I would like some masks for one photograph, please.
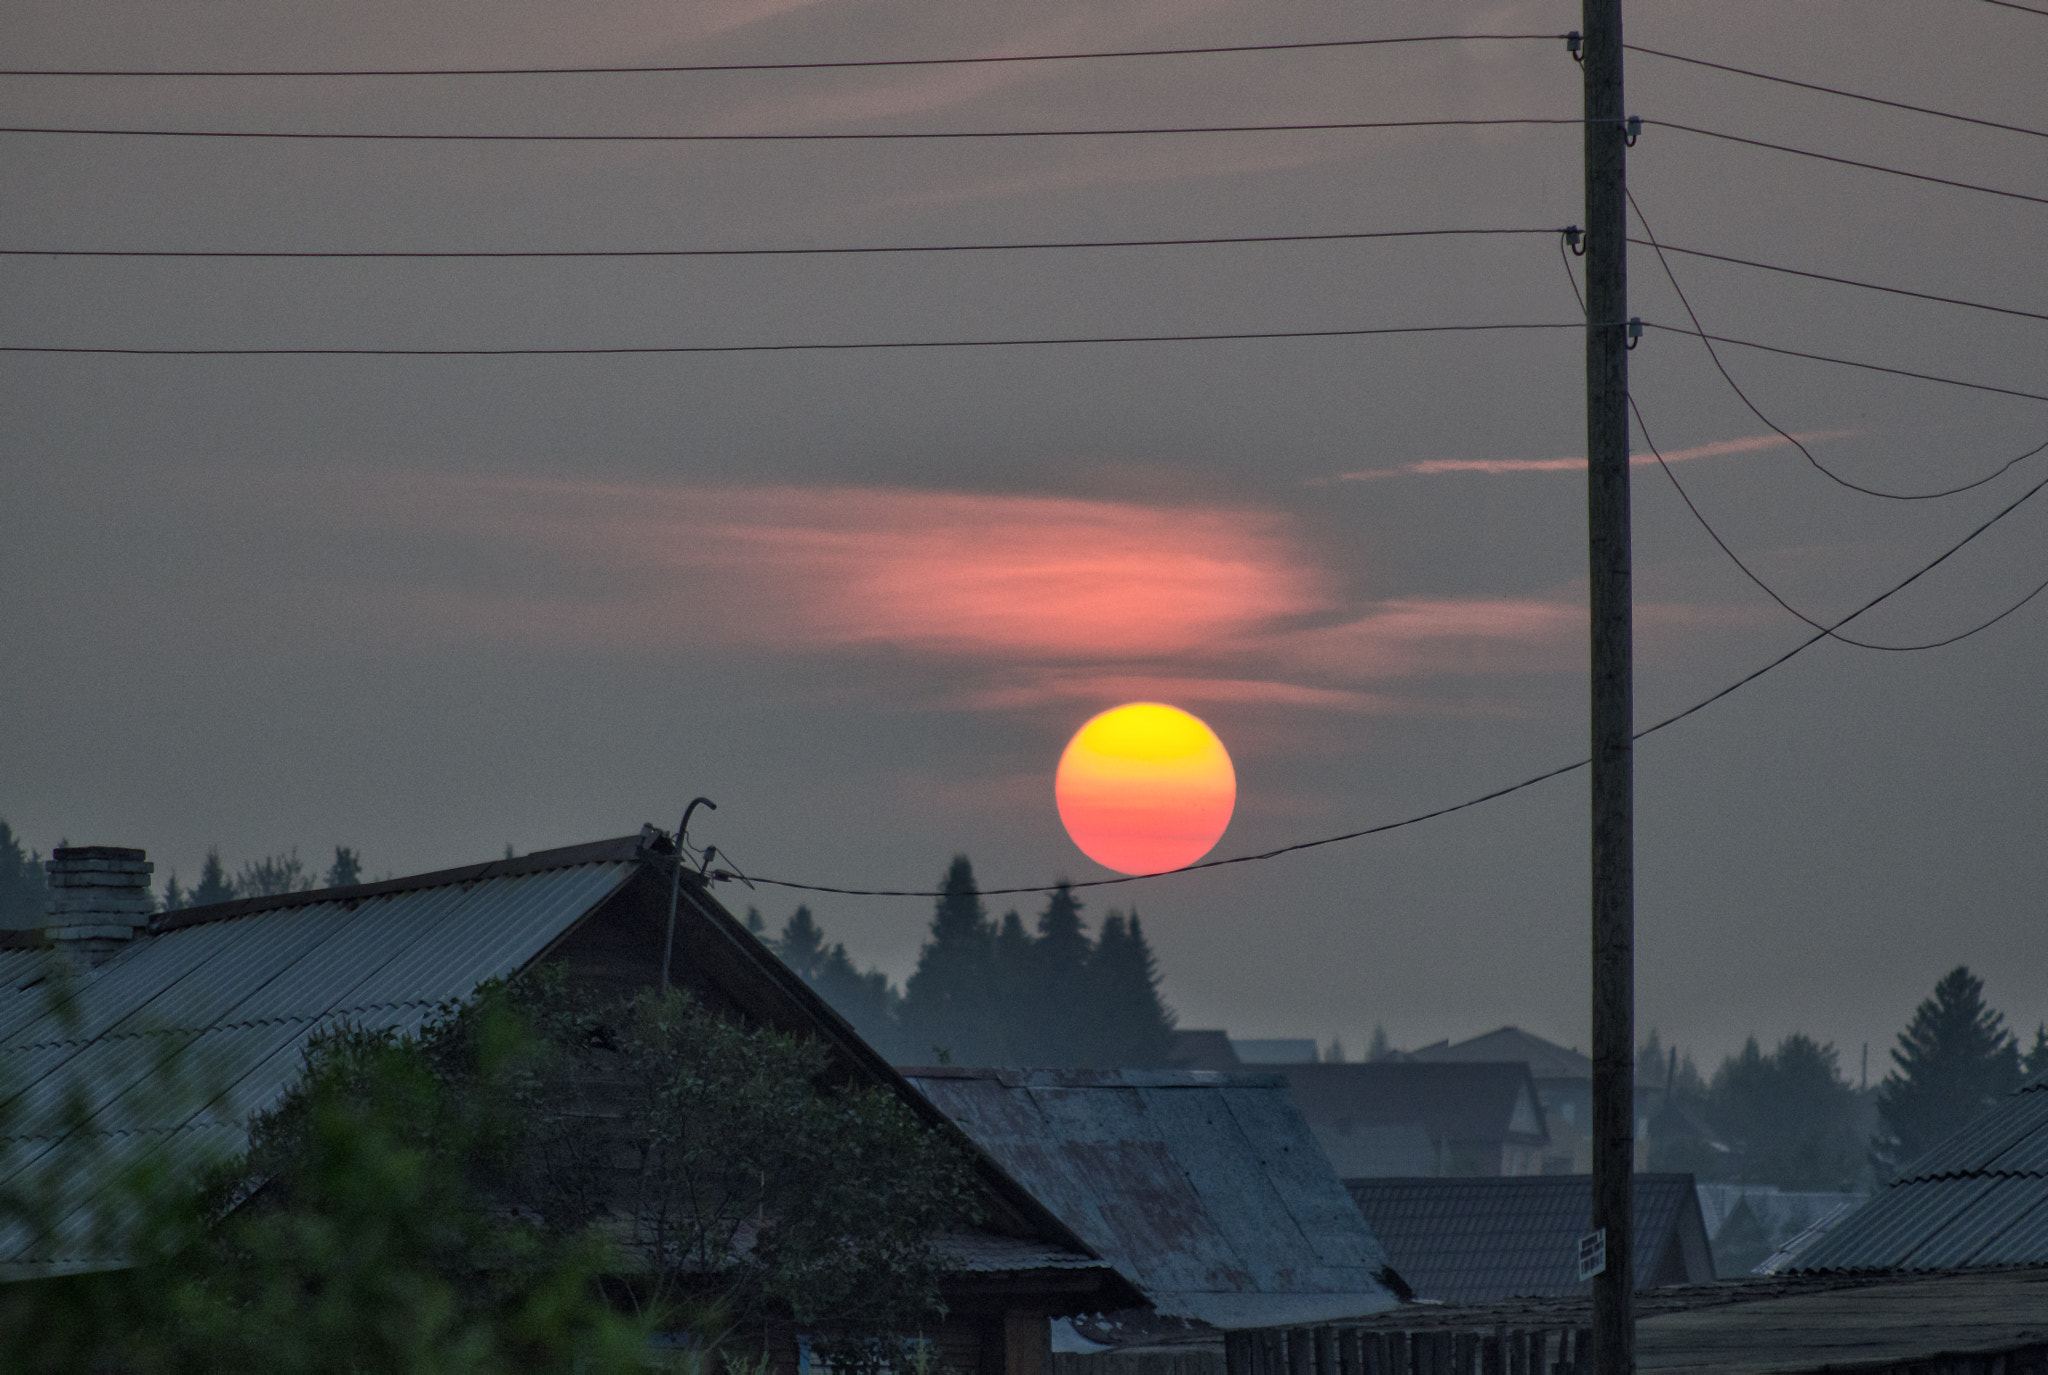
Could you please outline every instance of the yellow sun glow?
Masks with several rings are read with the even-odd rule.
[[[1074,843],[1095,862],[1124,873],[1152,873],[1184,866],[1204,856],[1224,834],[1234,808],[1236,781],[1230,757],[1215,733],[1197,717],[1172,706],[1141,701],[1105,711],[1085,723],[1068,744],[1058,766],[1055,789],[1060,817]]]

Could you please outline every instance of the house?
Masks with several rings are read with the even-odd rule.
[[[1455,1044],[1445,1040],[1402,1055],[1405,1060],[1437,1064],[1517,1061],[1527,1064],[1539,1097],[1550,1141],[1542,1166],[1543,1173],[1589,1173],[1591,1168],[1591,1136],[1592,1062],[1588,1056],[1510,1025]],[[1647,1169],[1650,1121],[1661,1104],[1664,1084],[1639,1078],[1636,1083],[1636,1171]]]
[[[1716,1262],[1723,1277],[1737,1277],[1753,1273],[1775,1273],[1785,1263],[1779,1254],[1796,1245],[1803,1247],[1866,1201],[1867,1194],[1844,1191],[1787,1190],[1768,1185],[1703,1182],[1696,1189],[1709,1236],[1713,1238]]]
[[[1591,1281],[1578,1278],[1578,1242],[1591,1228],[1591,1178],[1584,1175],[1481,1178],[1358,1178],[1344,1182],[1399,1273],[1419,1297],[1459,1304],[1528,1296],[1561,1296],[1590,1293]],[[1685,1174],[1639,1174],[1632,1180],[1635,1282],[1639,1289],[1714,1281],[1714,1261],[1692,1177]]]
[[[1167,1067],[1175,1068],[1220,1071],[1236,1071],[1244,1065],[1226,1031],[1219,1029],[1178,1029],[1173,1032]]]
[[[1149,1299],[1157,1315],[1225,1329],[1360,1316],[1395,1306],[1385,1253],[1294,1107],[1285,1081],[1273,1074],[1119,1070],[1025,1070],[936,1067],[904,1070],[912,1083],[998,1163]]]
[[[1286,1064],[1269,1067],[1285,1078],[1297,1106],[1340,1177],[1526,1175],[1539,1173],[1550,1140],[1528,1065],[1517,1062],[1490,1063],[1378,1061],[1363,1063]]]
[[[1255,1065],[1313,1063],[1319,1060],[1317,1042],[1312,1038],[1232,1038],[1230,1042],[1232,1050],[1242,1064]]]
[[[1146,1304],[1143,1294],[1028,1189],[965,1136],[718,903],[706,884],[678,866],[668,838],[648,827],[642,834],[382,882],[238,901],[153,916],[138,898],[151,868],[139,849],[61,847],[50,862],[54,918],[41,934],[10,937],[0,961],[0,1076],[17,1102],[49,1098],[65,1081],[88,1087],[95,1125],[160,1149],[239,1148],[249,1116],[277,1102],[293,1082],[310,1036],[341,1024],[415,1032],[445,1000],[466,998],[481,982],[553,962],[590,990],[621,995],[657,985],[664,969],[709,1006],[748,1024],[814,1037],[828,1047],[841,1081],[882,1088],[970,1153],[985,1217],[979,1231],[942,1239],[948,1319],[934,1338],[946,1366],[978,1375],[1046,1375],[1052,1317]],[[197,1060],[230,1089],[227,1109],[172,1110],[149,1090],[157,1046],[188,1040]],[[53,1275],[119,1264],[86,1243],[38,1252],[20,1236],[0,1237],[0,1280]],[[60,960],[80,966],[74,1021],[49,1008],[40,987]],[[0,1142],[0,1188],[56,1142],[30,1133]],[[799,1361],[791,1341],[783,1363],[792,1373]]]
[[[1909,1164],[1859,1208],[1811,1234],[1770,1264],[1779,1271],[1942,1271],[2025,1265],[2048,1265],[2048,1075],[2027,1084]]]

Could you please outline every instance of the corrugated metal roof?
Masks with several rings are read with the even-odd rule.
[[[0,1084],[25,1125],[43,1121],[67,1093],[83,1094],[96,1130],[192,1149],[204,1142],[238,1148],[247,1117],[273,1104],[295,1078],[312,1033],[347,1023],[371,1029],[416,1030],[441,1002],[466,997],[483,981],[513,973],[619,888],[636,866],[617,858],[479,877],[471,870],[424,876],[413,889],[400,883],[235,906],[224,919],[183,923],[135,943],[76,983],[74,1006],[61,1012],[38,990],[0,984]],[[46,1131],[27,1126],[0,1142],[0,1183],[15,1178],[56,1146]],[[162,1089],[162,1068],[174,1051],[184,1072],[227,1098],[207,1110]],[[0,1262],[82,1263],[80,1257],[25,1256],[0,1245]]]
[[[1463,1303],[1524,1296],[1565,1296],[1590,1292],[1591,1282],[1577,1279],[1578,1241],[1591,1227],[1591,1176],[1570,1175],[1544,1177],[1353,1179],[1344,1182],[1398,1271],[1419,1296]],[[1678,1229],[1688,1220],[1705,1241],[1691,1175],[1638,1174],[1632,1184],[1637,1286],[1648,1288]],[[1694,1282],[1712,1280],[1711,1273],[1687,1276]]]
[[[1791,1261],[1795,1270],[1941,1269],[2010,1264],[2048,1264],[2048,1083],[2036,1081],[2021,1088],[1907,1165],[1887,1187]]]
[[[2008,1096],[1899,1171],[1899,1179],[1926,1179],[1998,1170],[1993,1162],[2017,1149],[2048,1126],[2048,1091],[2032,1091]]]
[[[1392,1295],[1373,1277],[1388,1258],[1330,1167],[1277,1075],[1229,1075],[1203,1071],[1079,1071],[911,1069],[905,1075],[976,1142],[1166,1313],[1230,1325],[1286,1320],[1309,1295],[1317,1315],[1364,1314],[1393,1305]]]

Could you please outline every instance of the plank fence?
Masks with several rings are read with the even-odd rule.
[[[1225,1334],[1225,1375],[1587,1375],[1592,1370],[1590,1328],[1523,1328],[1500,1324],[1487,1329],[1390,1330],[1334,1325],[1246,1330]]]

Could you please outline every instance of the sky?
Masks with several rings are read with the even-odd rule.
[[[415,872],[672,824],[693,795],[718,802],[692,829],[753,875],[846,887],[925,888],[965,852],[987,888],[1108,877],[1060,831],[1052,783],[1062,746],[1089,716],[1127,700],[1164,700],[1209,721],[1232,754],[1240,794],[1219,857],[1372,826],[1452,804],[1581,757],[1586,735],[1582,336],[1566,328],[1231,342],[530,358],[163,357],[11,353],[0,359],[0,814],[31,843],[135,844],[189,883],[211,845],[229,860],[356,846],[372,874]],[[1568,124],[1004,140],[672,143],[307,142],[0,134],[0,248],[406,250],[812,247],[1516,228],[1580,221],[1579,129]],[[1637,748],[1637,1021],[1710,1066],[1746,1038],[1809,1032],[1873,1067],[1942,972],[1967,963],[2020,1028],[2048,1019],[2048,597],[1958,645],[1916,654],[1820,645]],[[0,344],[97,347],[587,347],[1115,336],[1570,322],[1579,314],[1555,234],[1075,251],[678,259],[304,261],[6,257]],[[870,132],[1577,116],[1579,68],[1550,40],[982,66],[613,76],[231,81],[0,77],[8,126],[483,132]],[[1638,718],[1655,722],[1764,665],[1806,636],[1703,533],[1671,477],[1754,572],[1809,616],[1840,616],[1920,567],[2048,474],[2048,453],[1944,501],[1880,501],[1828,480],[1773,425],[1850,482],[1909,492],[1973,481],[2048,438],[2048,403],[1738,348],[1721,354],[1758,418],[1691,337],[1650,329],[1630,359],[1633,394],[1672,477],[1638,448],[1634,493]],[[1578,773],[1430,822],[1285,858],[1086,892],[1084,917],[1140,911],[1183,1026],[1412,1046],[1509,1024],[1587,1044],[1587,795]],[[1196,46],[1443,33],[1559,33],[1579,23],[1569,4],[1185,0],[604,3],[9,3],[9,65],[66,68],[431,67],[782,62]],[[1629,160],[1640,211],[1667,244],[2048,313],[2047,207],[1683,133],[1660,120],[2048,196],[2048,140],[1630,55],[1628,108],[1650,120]],[[1973,0],[1631,1],[1632,43],[1995,121],[2040,127],[2048,19]],[[2024,391],[2044,391],[2048,324],[1673,255],[1670,268],[1708,332]],[[1888,644],[1943,638],[2003,610],[2048,575],[2048,496],[1855,625]],[[920,899],[818,897],[818,920],[862,962],[907,975],[931,912]],[[1632,314],[1688,324],[1654,254],[1630,258]],[[800,895],[733,887],[721,895],[780,924]]]

